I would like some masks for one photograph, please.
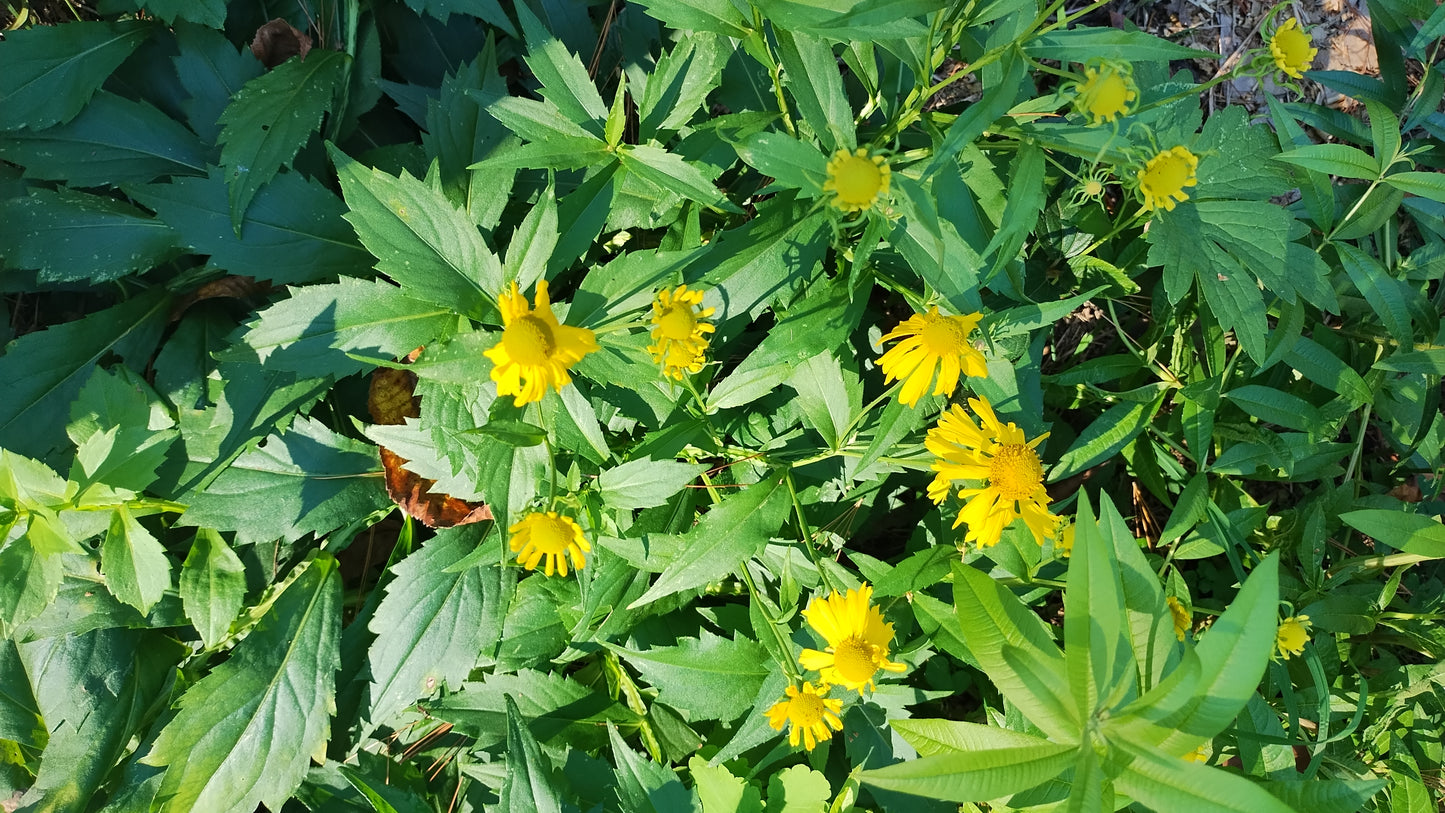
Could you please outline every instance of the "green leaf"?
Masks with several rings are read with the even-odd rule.
[[[1033,744],[924,757],[860,773],[861,782],[871,786],[928,798],[961,803],[999,798],[1028,789],[1055,777],[1074,764],[1079,747],[1038,740]]]
[[[1438,173],[1413,171],[1406,171],[1393,174],[1385,177],[1383,181],[1403,192],[1415,195],[1439,202],[1445,203],[1445,180]]]
[[[143,378],[126,367],[119,366],[110,371],[96,368],[71,407],[67,433],[78,449],[69,477],[83,492],[94,483],[138,493],[155,481],[159,467],[177,436],[168,406],[163,404]]]
[[[717,210],[741,214],[741,209],[732,204],[701,170],[678,155],[650,145],[638,145],[619,150],[618,155],[624,167],[638,177],[688,199]]]
[[[41,711],[32,691],[31,686],[15,642],[8,638],[0,641],[0,740],[6,740],[39,751],[45,747],[49,736]]]
[[[35,618],[51,607],[64,576],[62,557],[56,552],[39,549],[37,540],[25,535],[0,549],[0,571],[7,575],[0,583],[0,618],[4,618],[7,625],[19,625]],[[4,455],[9,456],[8,451],[0,450]],[[37,521],[32,515],[32,525]]]
[[[159,794],[161,813],[202,809],[219,813],[253,813],[259,803],[277,811],[302,782],[310,757],[325,743],[329,715],[334,708],[335,673],[340,664],[339,649],[342,588],[335,560],[325,553],[307,563],[285,587],[248,636],[234,648],[231,657],[181,694],[176,715],[167,723],[141,763],[167,769]]]
[[[771,475],[724,500],[708,512],[682,539],[683,547],[647,592],[627,607],[633,609],[681,591],[696,588],[730,573],[762,550],[770,536],[778,531],[788,511],[787,490],[781,486],[782,477]]]
[[[1118,789],[1139,802],[1157,810],[1184,809],[1201,813],[1291,813],[1293,809],[1254,783],[1239,775],[1142,748],[1125,740],[1116,744],[1110,758],[1122,772],[1114,779]]]
[[[1218,55],[1208,51],[1184,47],[1138,30],[1128,31],[1116,28],[1080,27],[1076,29],[1051,31],[1028,40],[1024,46],[1024,52],[1032,56],[1082,63],[1095,57],[1132,62],[1145,62],[1200,58],[1217,59]]]
[[[717,36],[696,29],[659,58],[655,67],[648,75],[641,99],[638,103],[639,133],[643,140],[654,138],[660,131],[675,131],[688,123],[705,102],[710,92],[721,83],[723,69],[732,50],[729,43]]]
[[[1106,410],[1086,427],[1049,473],[1048,481],[1056,482],[1085,470],[1115,455],[1146,428],[1163,404],[1163,395],[1149,403],[1127,402],[1118,403]]]
[[[954,163],[956,154],[980,136],[991,125],[1012,107],[1017,97],[1028,68],[1027,60],[1006,53],[1003,60],[1005,72],[997,84],[987,87],[979,101],[972,104],[954,121],[924,172],[924,179],[932,176],[945,166]]]
[[[291,543],[310,533],[320,537],[390,504],[381,482],[375,449],[370,445],[335,433],[312,418],[299,418],[283,434],[270,436],[263,445],[242,454],[201,492],[195,494],[178,524],[235,532],[237,544],[263,543],[280,538]],[[266,505],[266,511],[256,511],[258,505]]]
[[[506,757],[506,773],[501,789],[499,810],[509,813],[562,813],[562,804],[560,792],[554,781],[550,763],[542,753],[539,744],[530,731],[513,698],[509,694],[505,699],[508,719]]]
[[[134,20],[121,22],[71,22],[63,25],[30,27],[9,32],[0,50],[0,73],[7,78],[0,90],[0,131],[27,128],[35,131],[72,120],[111,74],[155,29],[149,23]]]
[[[924,757],[978,752],[999,749],[1016,749],[1036,746],[1047,742],[1034,736],[995,726],[943,719],[914,719],[889,720],[889,726]]]
[[[769,781],[766,813],[824,813],[832,793],[830,784],[824,775],[804,765],[794,765],[773,774]]]
[[[815,146],[804,143],[783,133],[771,131],[765,131],[753,135],[734,145],[739,157],[762,174],[772,177],[778,184],[802,190],[805,197],[814,197],[822,193],[823,186],[827,179],[827,159]]]
[[[715,719],[731,722],[749,708],[770,670],[770,661],[766,651],[758,642],[743,638],[730,639],[716,636],[703,629],[697,639],[680,639],[677,646],[653,648],[641,651],[609,645],[635,667],[649,684],[659,691],[658,700],[688,714],[690,719]]]
[[[1323,346],[1301,335],[1284,355],[1285,362],[1312,382],[1325,386],[1356,404],[1364,404],[1372,402],[1374,396],[1364,379],[1353,369]],[[1389,361],[1377,363],[1377,367]]]
[[[173,229],[179,242],[196,253],[210,255],[207,266],[282,284],[299,284],[367,274],[374,259],[360,247],[352,227],[343,219],[346,209],[340,200],[320,183],[293,172],[281,172],[256,193],[239,234],[231,228],[227,185],[219,169],[213,169],[208,178],[180,178],[169,184],[131,188],[132,197],[157,213],[158,218]]]
[[[1292,149],[1275,156],[1276,160],[1302,167],[1306,169],[1340,177],[1367,180],[1374,180],[1380,177],[1380,166],[1377,160],[1358,148],[1343,144],[1313,144]]]
[[[483,534],[475,525],[445,530],[392,568],[394,578],[387,586],[385,596],[368,625],[376,637],[367,654],[369,681],[367,704],[363,707],[369,730],[388,721],[419,698],[429,697],[444,686],[455,691],[467,676],[489,636],[495,645],[496,630],[483,628],[476,620],[491,615],[485,608],[498,602],[500,595],[485,595],[480,567],[468,567],[452,573],[449,568],[473,551]]]
[[[145,367],[166,324],[172,300],[165,291],[153,290],[106,310],[21,337],[10,344],[0,362],[0,379],[10,383],[7,396],[0,404],[0,436],[6,437],[6,444],[13,452],[41,456],[65,440],[63,429],[69,405],[100,360],[113,353],[132,362],[137,369]]]
[[[785,383],[798,393],[797,403],[804,416],[805,423],[821,435],[829,449],[837,449],[845,444],[854,416],[862,412],[861,395],[862,389],[855,374],[850,371],[846,375],[837,357],[826,353],[816,355],[794,368]]]
[[[1322,779],[1317,777],[1311,780],[1280,780],[1259,782],[1261,787],[1296,811],[1308,811],[1312,813],[1352,813],[1366,809],[1366,803],[1388,784],[1386,779],[1365,780]],[[1423,801],[1430,805],[1429,792],[1421,785],[1419,790],[1425,794]],[[1434,813],[1433,807],[1425,807],[1422,813]],[[1415,813],[1416,808],[1406,808],[1411,813]],[[1393,775],[1398,778],[1404,774],[1398,772]],[[1398,750],[1391,750],[1398,755]]]
[[[391,277],[409,295],[476,318],[490,311],[503,289],[502,268],[467,215],[453,206],[436,186],[418,180],[404,172],[398,177],[365,167],[333,148],[331,152],[350,213],[346,215],[367,249],[378,258],[377,269]]]
[[[482,160],[511,139],[510,133],[484,109],[479,97],[500,98],[507,96],[505,81],[498,72],[495,40],[489,36],[480,56],[443,78],[438,98],[428,98],[426,106],[426,132],[421,136],[428,155],[436,156],[442,184],[453,201],[461,204],[471,220],[486,229],[494,228],[512,189],[512,177],[498,172],[481,172],[467,168]]]
[[[409,297],[386,281],[343,278],[337,283],[295,288],[292,297],[264,309],[241,336],[241,343],[224,352],[223,359],[245,360],[256,359],[272,370],[293,372],[310,377],[343,376],[367,370],[378,361],[392,361],[444,334],[457,318],[443,306]]]
[[[1313,405],[1298,397],[1266,386],[1248,384],[1223,393],[1223,397],[1229,399],[1248,415],[1266,422],[1298,431],[1317,431],[1323,422],[1320,413]]]
[[[484,682],[463,683],[462,689],[426,706],[429,712],[440,719],[455,724],[456,730],[474,738],[478,747],[493,746],[507,741],[508,720],[506,699],[514,698],[531,733],[548,746],[567,744],[575,747],[589,736],[598,736],[608,721],[625,726],[636,726],[642,718],[610,698],[560,674],[522,669],[510,674],[496,673],[487,675]]]
[[[561,113],[573,122],[585,127],[595,135],[601,135],[601,128],[607,117],[607,107],[593,83],[580,59],[546,29],[528,7],[521,5],[516,10],[527,46],[526,63],[542,85],[542,95],[556,106]]]
[[[796,108],[802,119],[817,137],[826,154],[840,149],[852,151],[856,146],[852,109],[844,92],[836,58],[828,41],[799,31],[776,30],[779,57],[784,69],[785,85],[794,100]]]
[[[171,564],[158,540],[135,519],[124,504],[116,508],[101,548],[101,566],[109,589],[117,599],[134,607],[142,613],[147,613],[171,586]]]
[[[231,625],[241,608],[247,591],[244,565],[217,531],[203,528],[198,530],[181,572],[179,590],[185,612],[207,648],[215,648],[229,635]]]
[[[1445,526],[1429,516],[1382,509],[1367,509],[1347,512],[1340,515],[1340,520],[1364,534],[1394,548],[1408,553],[1435,558],[1445,558]]]
[[[529,208],[521,223],[509,238],[502,269],[502,279],[510,281],[515,280],[523,292],[532,289],[536,282],[544,277],[552,254],[557,245],[559,237],[555,184],[550,182],[541,192],[537,203]]]
[[[1429,375],[1445,375],[1445,348],[1434,347],[1422,350],[1398,352],[1375,363],[1374,368],[1388,371]]]
[[[190,128],[208,143],[214,143],[221,132],[220,117],[233,96],[249,81],[262,73],[265,68],[246,47],[238,49],[228,41],[222,32],[215,30],[223,27],[223,23],[212,27],[184,23],[174,26],[176,45],[179,53],[172,58],[177,78],[189,96],[180,103]]]
[[[734,775],[724,766],[711,766],[702,757],[695,755],[688,760],[688,769],[692,776],[701,803],[702,813],[764,813],[758,789]]]
[[[389,776],[369,776],[350,766],[340,764],[337,769],[353,787],[365,797],[367,801],[377,813],[432,813],[433,809],[423,797],[401,785],[388,782]]]
[[[228,181],[232,228],[239,233],[248,208],[257,191],[272,179],[282,167],[289,167],[297,153],[319,126],[333,96],[345,82],[351,61],[343,52],[317,48],[310,52],[306,59],[294,58],[247,82],[236,94],[219,119],[223,127],[219,137],[221,160]]]
[[[172,26],[177,20],[183,20],[218,29],[224,27],[226,18],[226,0],[144,0],[143,4],[145,9]]]
[[[722,36],[740,39],[748,35],[751,28],[749,23],[729,0],[638,0],[638,5],[647,11],[649,15],[663,22],[673,29],[711,32]]]
[[[1114,553],[1113,541],[1104,539],[1087,498],[1081,495],[1076,524],[1076,539],[1069,565],[1065,595],[1065,660],[1079,719],[1089,719],[1110,705],[1116,690],[1125,679],[1133,680],[1134,666],[1126,633],[1124,591],[1119,579],[1120,567]]]
[[[205,175],[207,162],[204,149],[193,133],[150,104],[134,101],[101,90],[77,117],[65,124],[38,131],[24,130],[7,134],[0,142],[0,158],[24,166],[27,177],[66,181],[77,187],[105,186],[127,183],[146,183],[164,175]]]
[[[637,459],[611,468],[599,474],[596,484],[603,501],[610,507],[619,510],[629,510],[663,505],[675,494],[689,484],[709,467],[704,464],[692,464],[668,460]]]
[[[1348,243],[1340,242],[1335,244],[1342,266],[1352,282],[1381,321],[1392,338],[1407,344],[1413,334],[1408,301],[1401,282],[1390,276],[1378,260]]]
[[[1009,192],[998,230],[982,253],[985,262],[992,258],[990,275],[1016,259],[1029,235],[1034,231],[1046,201],[1044,186],[1044,151],[1033,143],[1026,142],[1020,146],[1010,166]]]
[[[34,189],[29,196],[0,201],[0,244],[5,245],[3,259],[9,268],[38,270],[37,279],[41,284],[60,282],[102,283],[155,267],[176,255],[175,235],[167,225],[118,200],[77,192],[62,187],[56,190]]]

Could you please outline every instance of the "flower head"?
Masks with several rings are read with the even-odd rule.
[[[1269,39],[1268,46],[1276,67],[1291,78],[1298,79],[1302,77],[1303,71],[1309,69],[1318,51],[1312,44],[1311,36],[1308,31],[1302,29],[1297,18],[1291,17],[1278,27]]]
[[[1138,88],[1132,76],[1132,67],[1127,63],[1092,59],[1085,67],[1085,79],[1074,84],[1075,95],[1074,106],[1076,111],[1086,117],[1090,126],[1115,122],[1119,116],[1129,114],[1132,103],[1138,99]]]
[[[905,381],[899,395],[901,401],[913,408],[934,378],[935,369],[939,370],[934,395],[949,395],[955,390],[961,373],[974,377],[986,376],[987,370],[984,355],[970,343],[969,337],[983,317],[977,313],[958,316],[942,315],[936,306],[924,314],[914,314],[880,339],[880,343],[903,339],[882,356],[880,363],[887,383],[901,379]]]
[[[544,279],[537,284],[534,309],[529,308],[515,281],[499,300],[504,326],[501,342],[484,353],[494,363],[490,378],[498,383],[498,395],[515,395],[514,403],[518,406],[542,400],[549,385],[556,391],[571,382],[568,367],[598,349],[592,330],[560,324],[551,312],[546,283]]]
[[[1062,519],[1055,538],[1055,549],[1060,552],[1065,558],[1071,557],[1075,542],[1077,527],[1076,521]]]
[[[674,289],[663,289],[658,292],[653,304],[651,336],[654,342],[648,349],[655,362],[661,364],[665,375],[681,380],[685,372],[695,373],[701,371],[705,360],[705,352],[709,344],[707,334],[714,332],[715,326],[704,320],[713,315],[715,308],[701,308],[703,293],[699,290],[690,290],[683,284]]]
[[[1186,761],[1200,763],[1207,763],[1209,759],[1209,743],[1204,743],[1189,753],[1182,757]]]
[[[894,672],[904,672],[906,665],[888,661],[889,647],[894,635],[892,624],[884,622],[879,608],[870,605],[872,587],[865,583],[858,590],[849,590],[846,595],[834,591],[826,598],[815,597],[802,613],[809,625],[828,642],[826,651],[803,649],[798,662],[807,670],[819,671],[823,681],[863,693],[863,688],[874,688],[873,677],[879,669]]]
[[[1290,616],[1281,622],[1277,630],[1276,639],[1276,649],[1279,656],[1287,661],[1292,655],[1297,656],[1303,653],[1305,645],[1309,640],[1309,632],[1311,625],[1308,615]]]
[[[809,682],[804,681],[801,690],[791,685],[786,688],[786,698],[773,705],[767,712],[770,727],[780,731],[789,724],[789,745],[798,746],[800,737],[807,751],[811,751],[818,742],[830,739],[834,731],[843,729],[839,716],[842,708],[842,701],[825,697],[830,688],[824,683],[816,688]]]
[[[959,488],[958,496],[966,501],[953,526],[965,524],[969,527],[964,541],[987,547],[997,544],[1004,528],[1021,517],[1039,544],[1056,535],[1059,519],[1047,509],[1050,499],[1043,485],[1044,471],[1035,447],[1048,436],[1047,432],[1029,442],[1015,423],[1001,424],[988,401],[976,397],[968,403],[981,420],[979,425],[957,404],[942,415],[938,424],[926,437],[926,448],[939,459],[931,467],[937,473],[927,492],[934,503],[941,503],[950,491],[954,480],[983,481],[983,486]]]
[[[580,571],[586,563],[583,553],[591,551],[591,546],[583,535],[581,527],[571,518],[551,511],[545,513],[531,512],[508,530],[512,534],[509,544],[511,551],[518,553],[518,560],[527,570],[535,570],[540,561],[545,560],[545,574],[550,577],[555,571],[564,577],[568,574],[568,557],[570,556],[573,568]]]
[[[1178,641],[1184,641],[1186,632],[1192,627],[1192,615],[1179,599],[1173,596],[1166,597],[1166,603],[1172,617],[1174,632]]]
[[[845,212],[857,212],[871,208],[879,198],[888,195],[891,171],[883,156],[879,155],[870,157],[867,149],[859,148],[851,153],[846,150],[838,150],[826,165],[827,178],[823,187],[824,191],[835,193],[831,205]]]
[[[1195,173],[1199,159],[1184,146],[1176,146],[1153,156],[1137,174],[1140,192],[1144,196],[1144,210],[1152,211],[1159,208],[1172,212],[1177,202],[1187,201],[1188,195],[1183,188],[1197,185]]]

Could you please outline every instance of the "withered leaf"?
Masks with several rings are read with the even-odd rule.
[[[312,39],[283,19],[275,17],[257,30],[250,47],[253,54],[268,70],[295,56],[300,55],[303,60],[312,48]]]

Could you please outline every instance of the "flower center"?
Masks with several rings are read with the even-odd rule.
[[[536,548],[546,554],[563,554],[574,540],[574,534],[571,523],[559,516],[553,517],[544,515],[533,521],[531,531],[531,541]]]
[[[1034,450],[1023,444],[1008,444],[1002,446],[993,455],[989,468],[989,483],[1007,500],[1013,501],[1025,499],[1034,493],[1042,482],[1044,473],[1038,457]]]
[[[696,326],[696,319],[690,306],[684,305],[674,305],[655,320],[655,324],[660,338],[676,341],[683,341],[692,337]]]
[[[1093,93],[1089,109],[1095,116],[1106,119],[1111,118],[1125,111],[1128,103],[1129,87],[1123,78],[1117,73],[1112,72],[1100,77],[1092,89]]]
[[[881,168],[870,159],[854,155],[850,155],[838,161],[834,169],[833,179],[838,196],[843,202],[864,207],[872,205],[883,185]]]
[[[834,649],[834,666],[840,676],[850,683],[861,683],[867,681],[874,675],[878,668],[875,658],[875,647],[855,635],[840,642]]]
[[[1292,651],[1302,649],[1308,639],[1308,635],[1302,624],[1292,619],[1281,623],[1278,634],[1278,642],[1281,647]]]
[[[556,343],[551,329],[547,323],[537,317],[529,315],[518,319],[504,329],[502,342],[509,356],[518,363],[524,365],[542,365],[548,362],[556,347]]]
[[[1271,44],[1276,53],[1276,61],[1282,69],[1292,68],[1296,70],[1308,69],[1317,50],[1311,47],[1311,37],[1295,25],[1287,25],[1278,30]]]
[[[920,333],[921,340],[928,352],[939,356],[962,355],[968,348],[967,331],[963,320],[957,317],[940,315],[929,319],[929,323]]]
[[[824,708],[823,697],[804,691],[791,700],[789,707],[789,716],[795,726],[804,728],[813,726],[822,720]]]

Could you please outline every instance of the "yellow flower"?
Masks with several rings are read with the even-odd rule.
[[[1275,31],[1268,44],[1276,67],[1290,77],[1296,79],[1301,78],[1304,71],[1310,68],[1319,49],[1312,46],[1311,35],[1300,27],[1299,19],[1291,17]]]
[[[826,166],[827,179],[823,187],[824,191],[836,193],[831,205],[845,212],[857,212],[871,208],[879,198],[888,195],[891,171],[883,156],[869,156],[868,150],[860,147],[851,153],[846,150],[838,150]]]
[[[829,688],[825,683],[815,689],[810,682],[804,681],[801,691],[791,685],[786,688],[786,699],[780,701],[768,710],[769,725],[779,732],[790,723],[789,738],[790,745],[797,746],[801,737],[806,750],[811,751],[818,742],[830,739],[834,731],[843,729],[839,716],[842,708],[842,700],[826,699]]]
[[[1208,747],[1208,743],[1199,746],[1191,752],[1182,757],[1186,761],[1201,763],[1207,763],[1209,758]]]
[[[826,598],[815,597],[802,613],[809,625],[827,640],[828,648],[824,651],[803,649],[798,662],[807,670],[819,671],[823,681],[863,693],[864,688],[874,689],[873,675],[880,669],[892,672],[903,672],[906,665],[888,661],[889,645],[894,636],[893,625],[884,622],[879,608],[870,605],[872,587],[865,583],[858,590],[849,590],[846,595],[834,591]]]
[[[1137,175],[1140,191],[1144,198],[1144,209],[1150,211],[1160,208],[1170,212],[1174,209],[1177,201],[1182,202],[1189,198],[1183,188],[1197,185],[1195,174],[1198,163],[1197,156],[1182,146],[1178,146],[1156,154]]]
[[[1179,641],[1185,641],[1185,634],[1192,626],[1192,614],[1175,596],[1170,596],[1165,599],[1173,621],[1174,634]]]
[[[583,535],[581,527],[572,519],[554,512],[532,512],[508,529],[512,536],[509,543],[511,551],[518,553],[518,562],[528,570],[534,570],[545,557],[545,574],[550,577],[555,571],[564,577],[568,574],[568,557],[570,556],[573,568],[580,571],[587,563],[582,553],[591,551],[590,545]]]
[[[928,313],[912,315],[879,339],[880,343],[904,339],[884,354],[879,361],[887,384],[903,378],[905,382],[899,394],[899,400],[913,408],[923,395],[934,376],[935,369],[941,366],[934,391],[934,395],[950,395],[956,388],[961,373],[973,377],[984,377],[987,371],[984,355],[969,342],[969,334],[975,330],[982,317],[977,313],[959,316],[942,315],[935,305]]]
[[[525,297],[521,295],[515,282],[499,300],[504,326],[501,342],[484,353],[494,363],[490,378],[498,383],[498,395],[515,395],[514,404],[518,406],[542,400],[549,385],[556,391],[571,382],[568,367],[598,348],[591,330],[559,324],[551,311],[546,281],[542,280],[536,285],[535,310],[529,308]]]
[[[698,373],[705,363],[705,351],[710,343],[706,335],[715,331],[715,326],[703,320],[713,315],[715,308],[701,308],[703,291],[689,289],[683,284],[674,289],[663,289],[658,292],[653,304],[651,337],[655,341],[648,349],[655,362],[662,364],[664,375],[681,380],[685,372]]]
[[[1290,617],[1281,622],[1278,628],[1276,638],[1276,649],[1280,657],[1286,660],[1293,655],[1297,656],[1303,653],[1305,645],[1308,641],[1311,624],[1307,615],[1301,615]]]
[[[1100,60],[1093,60],[1085,68],[1085,79],[1074,84],[1075,93],[1074,108],[1086,118],[1091,126],[1116,121],[1119,116],[1128,114],[1132,103],[1138,99],[1138,88],[1132,76],[1132,69],[1129,64]]]
[[[928,496],[937,504],[946,499],[954,480],[984,481],[983,487],[961,487],[957,495],[966,502],[952,527],[967,523],[968,529],[964,542],[989,547],[998,543],[1003,529],[1021,517],[1039,544],[1056,535],[1059,519],[1047,509],[1050,499],[1043,485],[1044,471],[1035,447],[1048,436],[1048,432],[1029,442],[1015,423],[1001,424],[988,401],[975,397],[968,402],[983,423],[979,425],[957,404],[942,415],[938,424],[926,437],[926,448],[939,459],[931,467],[937,474],[928,488]]]
[[[1055,549],[1061,552],[1064,557],[1071,557],[1072,551],[1075,543],[1076,529],[1076,523],[1071,520],[1061,520],[1060,530],[1058,530],[1055,540]]]

